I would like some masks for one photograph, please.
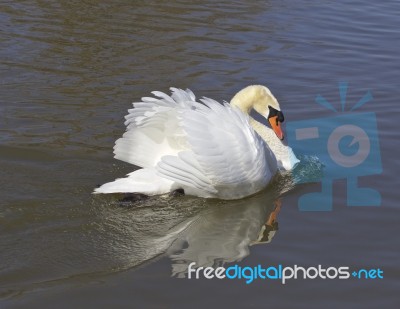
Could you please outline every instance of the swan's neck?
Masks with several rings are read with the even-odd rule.
[[[260,85],[252,85],[243,89],[236,94],[231,100],[230,104],[239,108],[242,112],[246,114],[250,114],[251,110],[253,109],[261,115],[266,118],[268,118],[269,111],[268,107],[271,106],[280,111],[279,105],[275,97],[271,93],[268,88]],[[250,117],[250,124],[253,128],[267,144],[276,143],[274,144],[283,144],[276,135],[274,131],[270,128]]]
[[[249,114],[252,109],[257,107],[257,103],[262,101],[265,97],[265,87],[258,85],[253,85],[245,88],[238,92],[231,100],[230,104],[239,108],[243,113]]]
[[[260,114],[264,116],[269,112],[265,111],[268,109],[268,102],[272,100],[273,96],[268,92],[270,91],[263,86],[257,85],[253,85],[245,88],[238,92],[231,100],[230,104],[239,108],[242,112],[246,114],[250,114],[251,110],[254,109]],[[253,128],[262,138],[267,144],[273,141],[274,143],[278,139],[272,129],[250,117],[250,123]]]
[[[250,122],[250,124],[260,137],[268,144],[280,142],[276,135],[272,129],[259,122],[253,118],[249,116]]]

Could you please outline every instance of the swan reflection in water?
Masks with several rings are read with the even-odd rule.
[[[282,186],[277,190],[279,183],[286,183],[281,176],[267,188],[255,195],[244,199],[229,201],[204,199],[186,196],[172,197],[151,197],[143,201],[129,205],[128,209],[121,211],[121,207],[108,208],[114,215],[107,214],[108,226],[104,228],[113,235],[108,234],[107,241],[113,241],[113,256],[118,257],[119,269],[133,267],[166,255],[172,260],[172,276],[185,277],[189,263],[195,262],[197,267],[215,266],[240,261],[249,254],[249,247],[256,244],[267,244],[272,240],[278,228],[277,216],[281,207]]]
[[[172,275],[180,277],[185,277],[189,263],[195,262],[196,267],[221,266],[226,263],[230,263],[241,260],[245,257],[249,255],[249,246],[257,244],[264,244],[270,242],[278,229],[278,224],[276,219],[281,207],[281,203],[280,199],[273,201],[265,199],[264,193],[255,197],[238,201],[232,205],[224,205],[220,207],[212,208],[199,214],[190,224],[184,227],[179,235],[173,242],[167,252],[172,261]]]

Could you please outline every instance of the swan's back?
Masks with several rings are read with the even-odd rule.
[[[144,97],[141,102],[134,103],[126,118],[127,131],[116,143],[114,149],[115,158],[141,167],[155,170],[157,175],[174,183],[174,188],[180,187],[184,188],[186,193],[200,196],[230,199],[240,198],[257,192],[264,188],[276,170],[276,161],[275,157],[269,148],[249,124],[249,117],[236,108],[231,106],[227,103],[221,104],[211,99],[203,98],[198,103],[192,91],[171,88],[172,92],[171,96],[161,92],[153,92],[155,97]]]

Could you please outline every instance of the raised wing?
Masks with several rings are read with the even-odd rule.
[[[276,170],[276,160],[271,151],[261,138],[255,133],[249,123],[249,117],[236,108],[231,106],[227,103],[221,104],[211,99],[203,98],[202,103],[194,103],[192,108],[180,111],[179,116],[182,120],[181,125],[190,147],[184,153],[180,152],[175,156],[161,157],[161,162],[156,166],[158,173],[169,179],[189,185],[208,192],[222,198],[230,199],[239,198],[259,191],[266,185]]]
[[[152,168],[159,162],[162,156],[169,155],[175,155],[180,151],[187,149],[187,143],[183,132],[179,124],[178,114],[180,110],[190,109],[195,101],[195,95],[189,90],[183,90],[171,88],[173,93],[170,97],[164,93],[156,91],[152,92],[157,98],[149,97],[143,97],[141,102],[133,103],[133,109],[128,110],[129,114],[125,117],[127,129],[122,138],[118,139],[115,144],[114,149],[115,158],[138,166]]]
[[[265,187],[276,170],[276,159],[270,149],[249,124],[249,117],[227,103],[221,104],[211,99],[203,98],[200,103],[195,101],[195,96],[191,91],[171,88],[173,95],[169,96],[161,92],[153,92],[156,98],[144,97],[141,102],[133,103],[134,108],[130,109],[125,122],[127,129],[122,138],[116,141],[114,148],[115,158],[146,168],[155,168],[158,175],[173,181],[177,187],[183,187],[186,193],[206,197],[216,197],[228,199],[240,198],[255,193]]]

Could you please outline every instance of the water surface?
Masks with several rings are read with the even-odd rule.
[[[218,1],[114,1],[107,3],[96,1],[51,2],[30,0],[0,3],[0,193],[0,302],[7,307],[51,308],[76,306],[177,308],[230,306],[235,307],[305,307],[394,308],[398,302],[399,279],[398,200],[398,122],[400,26],[399,1]],[[204,95],[220,100],[229,100],[236,91],[249,84],[266,84],[279,99],[287,121],[333,116],[332,112],[316,104],[314,100],[319,93],[340,109],[338,81],[349,81],[348,104],[355,104],[369,88],[375,99],[361,108],[364,112],[376,112],[383,168],[383,174],[363,177],[359,183],[377,189],[382,195],[382,207],[346,207],[346,180],[335,181],[333,212],[299,212],[296,201],[304,193],[319,190],[319,184],[303,184],[282,195],[282,207],[277,217],[279,229],[271,241],[256,245],[260,230],[275,208],[282,179],[277,179],[270,188],[251,198],[233,202],[209,201],[187,197],[175,198],[150,198],[136,207],[120,207],[116,196],[94,197],[90,194],[95,186],[122,176],[135,168],[112,158],[112,148],[115,140],[124,132],[123,117],[132,102],[154,90],[166,91],[172,86],[191,89],[200,97]],[[353,267],[381,267],[386,277],[381,281],[298,280],[284,286],[277,282],[257,281],[248,286],[242,281],[177,279],[187,263],[196,260],[206,265],[241,261],[241,265],[347,265]]]

